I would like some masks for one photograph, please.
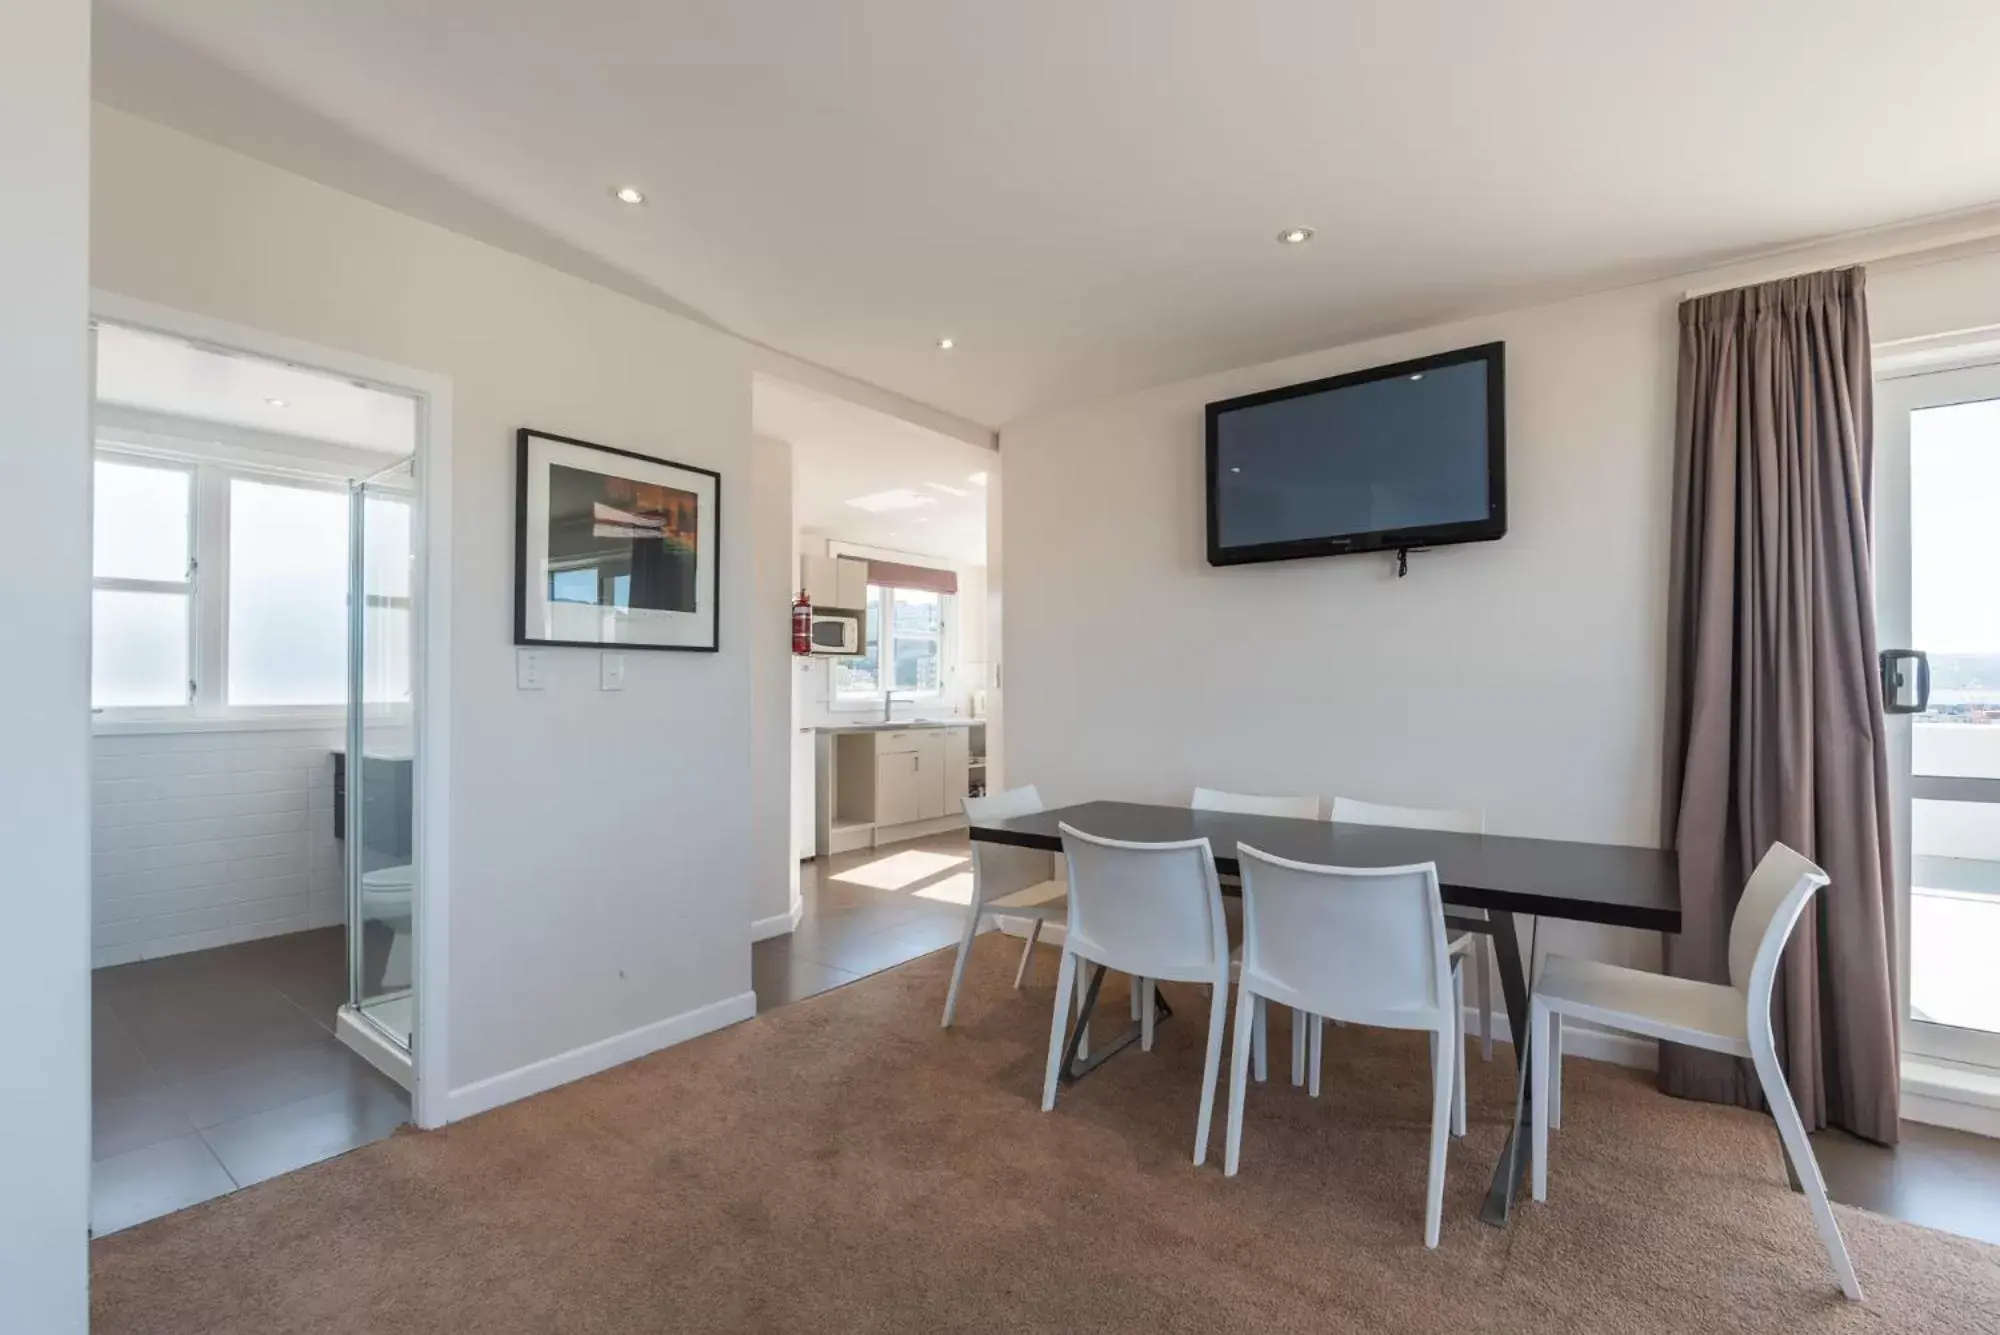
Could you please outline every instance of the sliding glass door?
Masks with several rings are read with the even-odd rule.
[[[2000,364],[1885,379],[1878,387],[1876,544],[1880,643],[1885,650],[1910,649],[1924,654],[1885,665],[1885,696],[1914,712],[1890,714],[1891,778],[1896,800],[1901,980],[1905,1051],[1911,1055],[2000,1070]]]

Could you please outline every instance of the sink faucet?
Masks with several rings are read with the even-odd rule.
[[[886,723],[892,721],[893,704],[898,694],[893,690],[887,690],[884,694],[884,711],[882,721]]]

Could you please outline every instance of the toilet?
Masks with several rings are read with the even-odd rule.
[[[361,920],[363,924],[377,924],[395,933],[378,985],[390,989],[408,987],[412,978],[411,958],[414,869],[413,865],[399,865],[364,872],[361,879]]]

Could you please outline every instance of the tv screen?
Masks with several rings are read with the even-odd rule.
[[[1393,550],[1497,539],[1505,534],[1503,344],[1493,343],[1207,405],[1208,558],[1213,566],[1365,551]]]

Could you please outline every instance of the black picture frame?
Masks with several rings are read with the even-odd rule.
[[[1505,342],[1491,342],[1206,404],[1205,413],[1205,489],[1207,562],[1218,567],[1367,552],[1402,551],[1497,540],[1507,533],[1505,370]],[[1481,519],[1425,526],[1228,546],[1221,544],[1218,496],[1218,418],[1232,411],[1472,362],[1486,364],[1486,387],[1488,514]]]
[[[521,647],[572,647],[606,651],[649,650],[708,653],[720,652],[719,607],[721,590],[722,512],[722,475],[715,470],[533,428],[517,429],[515,533],[514,644]],[[712,593],[706,604],[706,641],[695,643],[651,643],[633,640],[599,640],[538,637],[530,634],[528,596],[530,556],[530,478],[536,439],[674,471],[705,477],[712,488],[711,513],[699,521],[709,535],[708,583]]]

